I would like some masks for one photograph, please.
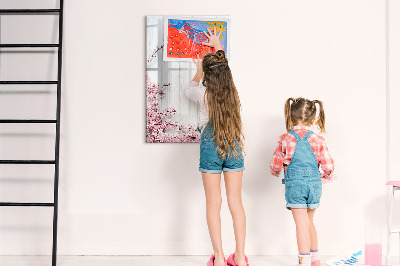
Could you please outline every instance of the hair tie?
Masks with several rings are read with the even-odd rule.
[[[222,63],[218,63],[208,67],[211,68],[218,66],[225,65],[226,67],[227,63],[225,62],[220,62]]]

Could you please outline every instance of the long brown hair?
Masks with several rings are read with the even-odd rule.
[[[242,127],[240,111],[241,106],[239,98],[225,54],[224,50],[218,50],[218,52],[206,54],[203,58],[202,64],[204,75],[203,80],[203,84],[206,88],[206,95],[205,100],[207,100],[209,115],[209,122],[212,129],[214,141],[218,149],[219,154],[223,159],[227,156],[230,148],[233,156],[236,158],[243,149],[244,138],[242,132]]]
[[[323,105],[322,101],[316,100],[312,101],[301,97],[299,98],[290,98],[286,100],[285,107],[285,115],[286,129],[289,131],[293,129],[293,126],[297,125],[298,121],[306,124],[309,123],[315,118],[317,109],[315,104],[318,104],[320,108],[317,123],[316,123],[322,133],[326,132],[325,127],[325,117]]]

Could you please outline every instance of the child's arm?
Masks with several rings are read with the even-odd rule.
[[[322,141],[321,145],[320,146],[320,154],[321,156],[320,161],[320,165],[323,172],[322,178],[329,179],[332,177],[334,169],[334,161],[332,157],[331,157],[329,153],[328,148],[325,141],[322,137],[320,137]]]
[[[201,58],[200,60],[199,55],[197,55],[197,61],[193,60],[196,65],[197,71],[191,82],[186,90],[186,96],[190,99],[194,101],[199,102],[203,99],[205,91],[205,89],[199,85],[200,82],[203,76],[202,63]],[[220,43],[220,36],[222,32],[222,30],[218,35],[216,30],[212,33],[210,29],[207,29],[209,33],[204,32],[207,37],[209,38],[209,42],[207,43],[201,43],[204,45],[212,47],[217,51],[218,50],[222,50],[222,47]]]
[[[186,96],[191,100],[200,103],[204,98],[205,91],[204,87],[201,86],[193,79],[189,84],[187,88],[186,89]]]
[[[282,169],[283,164],[286,152],[286,147],[287,146],[283,145],[283,140],[282,136],[281,136],[278,142],[278,146],[275,151],[273,155],[273,157],[270,164],[270,170],[271,174],[278,177]]]
[[[223,50],[220,41],[220,36],[222,33],[222,29],[217,35],[217,30],[216,28],[213,32],[209,29],[207,29],[208,33],[206,32],[203,33],[209,38],[209,42],[208,43],[204,43],[203,41],[202,45],[204,45],[212,47],[216,50],[214,51]]]
[[[188,86],[186,90],[186,96],[190,99],[194,101],[199,102],[203,99],[205,91],[205,89],[199,84],[203,74],[202,67],[202,63],[198,55],[197,57],[197,61],[193,60],[196,65],[197,69],[197,71],[191,82]]]

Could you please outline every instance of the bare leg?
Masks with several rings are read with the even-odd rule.
[[[302,254],[310,253],[311,242],[310,235],[310,222],[309,217],[307,213],[307,209],[297,209],[291,208],[292,212],[296,225],[296,232],[298,248],[299,253]]]
[[[206,198],[206,214],[208,227],[210,236],[214,251],[215,257],[214,266],[224,266],[224,255],[222,247],[221,230],[221,220],[220,216],[221,202],[221,191],[220,186],[221,174],[214,174],[206,173],[202,172],[203,185],[204,187]]]
[[[310,234],[310,238],[311,242],[310,249],[313,250],[318,250],[318,242],[317,233],[313,219],[316,209],[307,209],[307,211],[310,223],[310,230],[309,228]]]
[[[246,266],[247,264],[245,260],[245,252],[244,254],[246,231],[246,218],[242,202],[241,192],[242,188],[242,183],[243,171],[238,172],[224,172],[224,177],[225,181],[228,204],[230,212],[232,216],[235,236],[236,244],[235,256],[234,260],[237,265],[242,266]]]

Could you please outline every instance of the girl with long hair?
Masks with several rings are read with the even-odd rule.
[[[209,266],[220,266],[229,265],[248,266],[248,261],[245,253],[246,219],[241,196],[244,159],[242,154],[243,146],[243,139],[239,97],[232,76],[226,55],[222,48],[219,40],[221,33],[208,29],[208,33],[204,33],[210,41],[202,44],[215,48],[215,52],[206,54],[201,60],[194,61],[197,67],[197,72],[187,89],[186,96],[200,104],[199,119],[199,129],[201,133],[200,156],[200,162],[199,169],[201,173],[206,197],[206,215],[209,232],[214,252],[207,264]],[[232,216],[236,243],[235,252],[225,259],[222,246],[220,209],[222,200],[220,186],[221,172],[223,172],[229,209]]]

